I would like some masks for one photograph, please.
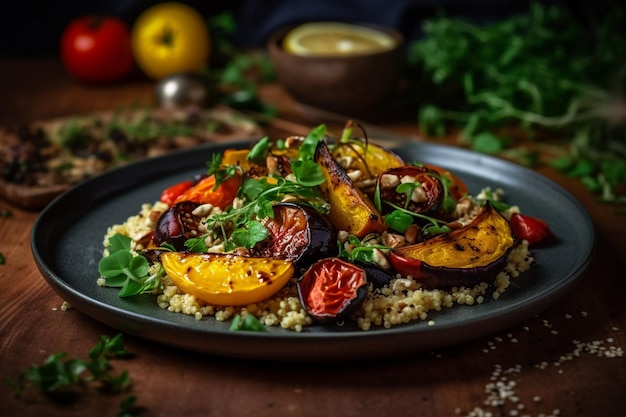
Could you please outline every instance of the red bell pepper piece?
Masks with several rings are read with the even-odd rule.
[[[527,240],[530,246],[543,241],[554,236],[554,235],[549,226],[544,220],[518,213],[515,213],[511,215],[509,222],[513,232],[518,238]]]

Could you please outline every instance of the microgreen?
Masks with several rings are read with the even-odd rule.
[[[231,235],[231,239],[234,244],[239,247],[252,248],[258,243],[266,239],[269,234],[266,228],[258,221],[249,221],[246,225],[246,227],[240,227],[234,230]]]
[[[270,149],[271,145],[269,137],[265,136],[254,144],[254,145],[248,154],[246,159],[260,164],[264,164]]]
[[[421,231],[426,235],[432,235],[446,233],[452,230],[447,226],[440,220],[420,213],[416,213],[412,211],[406,209],[383,199],[383,203],[388,205],[394,209],[394,211],[399,211],[409,215],[415,218],[417,218],[428,221],[426,225],[422,226]],[[392,222],[396,221],[396,219],[403,219],[405,222],[406,217],[397,213],[392,216]],[[405,226],[408,228],[409,225]],[[387,225],[391,227],[388,223]]]
[[[297,182],[301,185],[311,187],[319,185],[325,182],[325,178],[318,164],[311,160],[297,160],[292,162],[291,166],[293,174],[297,178]]]
[[[187,239],[184,244],[188,251],[193,252],[198,252],[200,253],[209,251],[205,241],[205,236],[200,237]],[[172,247],[173,252],[177,250]]]
[[[207,162],[207,175],[214,175],[215,179],[215,184],[213,188],[213,191],[217,190],[219,186],[227,180],[235,176],[240,168],[233,165],[229,165],[225,166],[221,164],[222,155],[218,153],[213,153],[211,160]]]
[[[403,233],[413,224],[414,219],[412,215],[403,210],[394,210],[385,216],[384,220],[387,225],[396,232]]]
[[[373,244],[372,242],[374,235],[366,235],[362,240],[354,235],[349,235],[347,239],[348,246],[339,244],[340,249],[339,256],[347,259],[353,262],[358,262],[366,264],[376,264],[374,257],[374,251],[379,250],[386,251],[390,248],[381,244]]]
[[[404,208],[406,209],[411,201],[411,197],[416,189],[421,187],[423,185],[418,182],[408,182],[406,183],[402,183],[397,186],[395,190],[398,194],[404,194],[406,197]]]
[[[242,315],[238,315],[233,318],[230,328],[231,331],[245,331],[268,332],[267,328],[252,314],[244,314]]]
[[[302,143],[299,148],[299,154],[298,159],[303,160],[313,160],[318,142],[319,142],[325,138],[327,131],[326,125],[321,124],[311,130]]]
[[[307,202],[322,213],[327,214],[329,210],[328,204],[324,201],[316,182],[318,166],[314,169],[306,160],[299,170],[294,170],[292,178],[275,177],[249,178],[241,185],[240,194],[246,202],[242,207],[236,208],[232,207],[224,212],[209,216],[206,220],[207,229],[219,231],[225,243],[227,250],[239,246],[251,247],[267,237],[267,230],[255,219],[274,218],[273,205],[289,196],[295,197],[301,201]],[[225,225],[231,225],[233,232],[229,237]]]
[[[447,171],[445,171],[444,175],[440,175],[437,173],[431,173],[430,175],[438,179],[441,183],[443,187],[444,198],[442,203],[444,212],[450,213],[454,211],[456,207],[457,203],[456,199],[451,195],[450,190],[453,181],[450,177],[450,173]],[[414,164],[418,166],[424,166],[420,163],[416,162]]]
[[[157,288],[160,283],[159,279],[164,273],[163,269],[159,268],[157,272],[150,274],[150,267],[146,258],[131,251],[131,238],[120,234],[114,234],[109,239],[107,249],[109,254],[101,259],[98,266],[99,273],[105,278],[106,286],[113,287],[121,287],[119,294],[120,297],[126,297],[144,293],[152,292]]]
[[[498,212],[504,212],[510,209],[510,205],[506,202],[502,201],[498,194],[491,190],[487,189],[483,190],[480,196],[475,198],[482,206],[488,201]]]

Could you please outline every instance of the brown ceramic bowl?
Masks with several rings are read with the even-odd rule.
[[[386,102],[391,99],[397,91],[403,64],[403,36],[393,29],[369,25],[363,25],[388,33],[396,40],[396,45],[391,49],[379,52],[360,55],[334,56],[302,56],[286,52],[283,47],[283,39],[292,27],[282,29],[274,33],[269,39],[267,47],[279,81],[284,87],[298,102],[348,116],[369,119],[380,119],[379,115],[385,112]]]

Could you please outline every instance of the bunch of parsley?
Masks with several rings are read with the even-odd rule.
[[[616,3],[609,13],[596,13],[593,4],[590,10],[578,10],[567,7],[562,3],[550,7],[534,2],[527,12],[487,25],[478,25],[459,19],[440,17],[423,22],[424,37],[410,45],[408,67],[413,86],[418,85],[426,99],[419,103],[419,126],[426,135],[443,136],[451,125],[460,127],[460,141],[477,151],[503,156],[531,166],[540,162],[540,150],[548,155],[547,162],[571,176],[578,178],[592,191],[600,193],[602,201],[626,204],[626,196],[618,192],[626,183],[626,83],[624,59],[626,55],[626,38],[623,25],[626,15],[623,7]],[[510,127],[535,142],[531,149],[519,148]],[[546,137],[558,139],[555,147],[542,144]]]

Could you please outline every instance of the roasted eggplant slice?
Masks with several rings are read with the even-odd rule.
[[[267,218],[261,221],[269,233],[269,237],[255,246],[252,251],[253,256],[283,259],[293,261],[297,271],[302,267],[323,258],[336,255],[338,250],[336,233],[326,218],[312,207],[302,203],[286,203],[275,204],[273,208],[274,218]]]
[[[177,203],[172,206],[162,213],[157,221],[154,234],[154,244],[158,247],[164,243],[168,243],[178,250],[183,250],[185,241],[190,238],[197,237],[197,232],[201,218],[192,213],[200,204],[193,202],[187,201],[185,202]]]

